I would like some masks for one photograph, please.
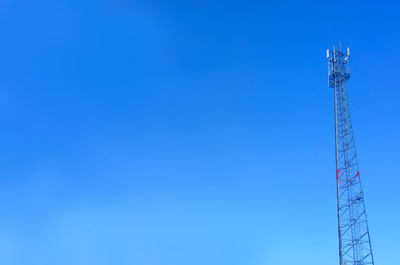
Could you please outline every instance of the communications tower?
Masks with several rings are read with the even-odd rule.
[[[335,118],[336,169],[337,197],[339,248],[340,265],[361,265],[374,264],[370,238],[364,201],[364,194],[362,190],[361,181],[356,153],[351,119],[346,87],[346,81],[350,79],[350,74],[349,61],[350,51],[348,47],[346,54],[340,49],[334,48],[331,51],[327,49],[328,69],[328,79],[329,87],[334,88]]]

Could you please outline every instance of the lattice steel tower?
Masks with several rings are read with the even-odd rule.
[[[335,132],[336,154],[337,207],[338,215],[338,224],[339,246],[340,265],[359,265],[374,264],[366,213],[364,201],[364,194],[362,189],[355,146],[346,87],[346,81],[350,79],[349,58],[350,53],[348,47],[345,55],[341,49],[333,48],[332,51],[327,50],[328,65],[329,66],[328,73],[329,87],[334,88],[335,110]]]

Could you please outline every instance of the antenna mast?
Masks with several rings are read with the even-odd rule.
[[[369,264],[374,265],[374,262],[364,202],[364,194],[362,190],[361,181],[356,153],[351,119],[347,94],[346,81],[350,79],[350,70],[349,65],[350,49],[347,47],[347,54],[342,53],[341,46],[339,51],[335,48],[331,51],[327,49],[328,69],[328,79],[329,87],[334,88],[335,116],[335,137],[336,159],[337,210],[338,220],[339,249],[340,265],[365,265]]]

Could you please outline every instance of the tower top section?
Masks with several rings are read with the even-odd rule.
[[[329,87],[335,88],[350,79],[349,56],[350,58],[350,48],[347,48],[346,54],[340,49],[336,49],[335,47],[331,50],[327,49],[326,54],[328,61],[328,73]]]

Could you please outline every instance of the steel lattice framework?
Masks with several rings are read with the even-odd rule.
[[[350,79],[349,58],[350,53],[348,47],[346,56],[340,49],[333,48],[331,51],[327,50],[329,81],[329,87],[334,88],[335,110],[335,132],[336,154],[337,199],[339,246],[340,265],[361,265],[374,264],[366,213],[362,188],[357,159],[350,113],[346,87],[346,81]]]

